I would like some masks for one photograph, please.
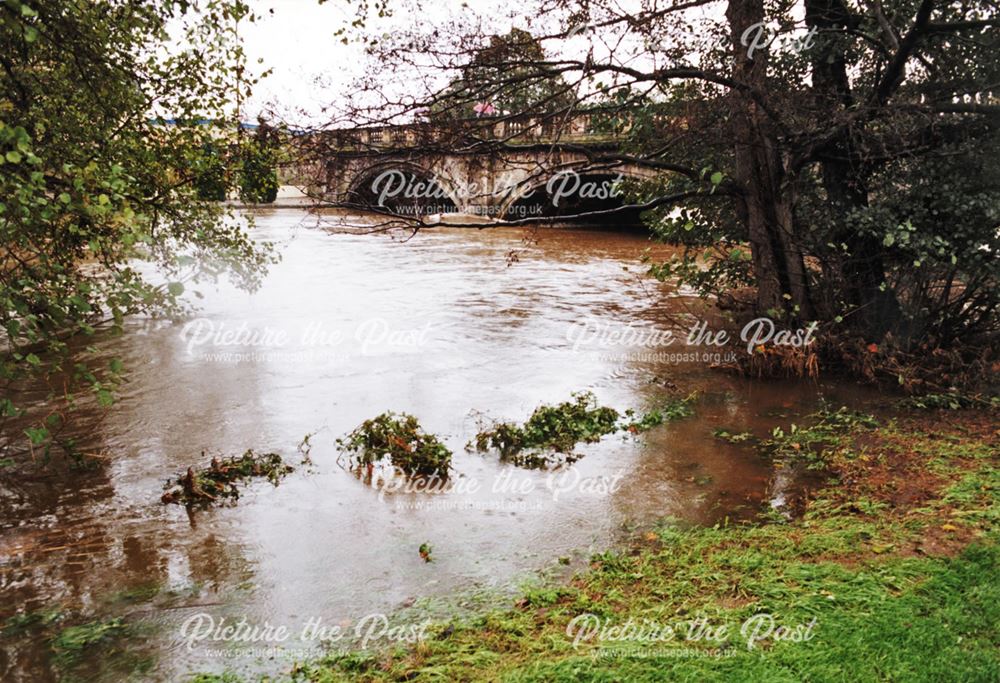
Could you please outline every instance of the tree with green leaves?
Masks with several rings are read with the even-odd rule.
[[[272,203],[276,200],[279,183],[277,170],[281,148],[281,139],[278,131],[261,118],[253,135],[242,141],[240,148],[240,196],[243,201],[251,203]]]
[[[198,180],[213,163],[212,154],[236,128],[233,101],[246,97],[253,82],[245,75],[236,24],[255,19],[245,3],[225,0],[188,1],[114,0],[103,2],[48,0],[0,0],[0,386],[1,446],[14,450],[26,431],[33,447],[48,448],[56,441],[74,407],[87,400],[109,405],[124,368],[118,358],[97,364],[87,360],[86,338],[102,327],[119,332],[129,314],[173,314],[184,308],[180,296],[188,283],[226,271],[244,287],[255,288],[270,257],[268,247],[251,241],[245,223],[216,203],[200,200]],[[23,390],[27,386],[47,387],[46,412],[37,415]]]

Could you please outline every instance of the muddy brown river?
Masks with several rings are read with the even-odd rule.
[[[298,210],[262,211],[254,236],[277,243],[282,258],[253,295],[221,284],[199,287],[198,312],[185,322],[132,321],[122,337],[97,336],[98,355],[123,358],[130,377],[112,411],[84,410],[81,444],[99,465],[87,471],[70,470],[58,458],[48,467],[0,480],[0,620],[5,626],[0,671],[2,681],[55,681],[70,671],[83,680],[176,680],[193,671],[285,671],[295,659],[356,642],[360,632],[376,647],[382,616],[393,625],[506,600],[520,585],[583,567],[591,554],[614,545],[623,535],[668,516],[682,523],[713,523],[750,517],[767,501],[784,504],[801,482],[791,473],[775,470],[750,449],[713,438],[713,429],[760,431],[780,418],[808,412],[821,398],[856,400],[856,388],[807,381],[755,382],[713,370],[704,349],[656,345],[656,333],[688,325],[701,311],[693,296],[642,276],[641,252],[667,258],[671,250],[636,233],[548,229],[527,240],[523,229],[447,229],[424,232],[407,241],[382,235],[336,234]],[[570,470],[522,470],[464,449],[483,418],[525,419],[538,404],[558,402],[581,390],[593,391],[603,405],[644,410],[663,398],[699,392],[694,415],[636,437],[615,435],[577,449],[584,456]],[[379,491],[339,466],[335,438],[385,409],[412,413],[454,451],[455,480],[467,484],[451,494]],[[297,469],[276,487],[266,482],[251,484],[235,506],[194,512],[159,502],[165,480],[216,455],[237,455],[249,448],[278,452]],[[289,638],[248,642],[207,635],[207,624],[239,624],[286,628]],[[76,625],[106,625],[110,636],[73,651],[65,631]],[[341,638],[299,637],[310,624],[341,629]],[[309,434],[309,464],[296,446]],[[424,562],[417,549],[427,542],[434,561]]]

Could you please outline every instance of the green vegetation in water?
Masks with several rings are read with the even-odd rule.
[[[829,448],[840,445],[846,437],[860,430],[872,429],[878,426],[878,420],[871,415],[849,410],[845,407],[832,410],[825,408],[804,417],[805,425],[792,423],[787,431],[779,426],[773,428],[768,438],[758,440],[751,432],[733,432],[723,429],[717,429],[712,433],[715,437],[735,444],[752,443],[764,454],[777,459],[806,463],[811,467],[824,467],[826,459],[824,455]]]
[[[111,603],[125,603],[129,604],[144,603],[151,601],[159,595],[164,588],[160,583],[153,581],[132,586],[118,591],[110,596]]]
[[[748,431],[734,433],[724,429],[717,429],[713,431],[713,435],[717,438],[736,444],[749,442],[754,440],[754,437],[752,433]]]
[[[620,431],[626,431],[635,434],[657,427],[668,421],[690,416],[695,395],[680,399],[673,399],[638,417],[634,410],[628,410],[623,414],[612,408],[599,405],[594,394],[588,391],[572,394],[573,400],[553,405],[542,405],[535,409],[526,422],[520,426],[511,422],[499,422],[479,431],[468,449],[480,452],[498,451],[502,460],[524,467],[539,468],[549,466],[560,454],[562,462],[570,463],[578,459],[571,451],[580,443],[594,443],[606,435]]]
[[[898,406],[905,409],[926,410],[948,409],[954,410],[977,407],[1000,407],[1000,396],[994,396],[988,397],[980,395],[973,395],[955,392],[947,393],[933,393],[908,397],[899,401]]]
[[[869,430],[878,426],[878,422],[873,416],[849,410],[845,407],[841,407],[836,410],[823,409],[806,417],[812,424],[808,426],[802,426],[792,423],[787,431],[778,426],[773,429],[770,437],[759,442],[759,449],[773,457],[805,462],[812,468],[820,468],[826,466],[828,459],[823,456],[829,448],[842,444],[846,438],[857,430]]]
[[[496,680],[519,681],[927,681],[1000,681],[1000,584],[995,579],[1000,560],[1000,488],[997,435],[990,419],[932,425],[887,423],[873,433],[868,420],[836,410],[820,429],[832,447],[827,453],[833,485],[815,492],[801,519],[685,528],[668,521],[634,540],[626,550],[592,556],[590,569],[565,585],[532,588],[510,606],[470,619],[447,619],[428,629],[429,637],[416,645],[334,655],[297,665],[290,675],[294,681]],[[567,630],[580,615],[592,615],[608,628],[653,623],[677,627],[676,637],[663,640],[582,638],[576,645]],[[813,625],[808,640],[779,639],[764,619],[751,649],[740,627],[756,615],[771,615],[776,625]],[[686,638],[699,618],[711,626],[727,625],[728,633],[720,640]],[[920,497],[898,497],[899,490],[920,477]]]
[[[9,637],[17,635],[37,629],[44,629],[64,618],[64,613],[59,609],[47,609],[38,611],[16,614],[8,618],[0,632],[0,636]]]
[[[545,450],[568,455],[579,442],[591,443],[599,441],[602,436],[618,431],[620,414],[613,408],[599,406],[593,392],[573,393],[573,400],[554,405],[543,405],[536,408],[526,422],[520,426],[510,422],[499,422],[490,429],[482,430],[475,436],[475,450],[485,452],[491,449],[497,450],[503,460],[525,467],[542,467],[548,463],[549,458],[537,452]],[[576,458],[571,457],[566,459],[570,462]]]
[[[240,678],[239,675],[233,672],[224,672],[220,674],[206,673],[196,674],[187,679],[184,683],[241,683],[243,679]]]
[[[408,475],[448,477],[452,453],[435,435],[425,433],[415,416],[404,413],[385,412],[374,418],[365,421],[354,430],[335,442],[341,449],[352,454],[349,459],[352,466],[358,468],[365,467],[370,472],[374,465],[388,458],[391,465]]]
[[[224,459],[212,458],[209,467],[196,471],[190,466],[185,474],[168,481],[165,486],[166,490],[161,499],[164,504],[176,503],[188,506],[206,506],[226,501],[236,501],[240,495],[238,483],[254,478],[265,478],[276,486],[284,476],[292,472],[294,468],[284,463],[280,455],[275,453],[255,454],[252,450],[248,450],[241,456]]]
[[[311,439],[317,433],[311,432],[304,435],[304,436],[297,446],[297,451],[302,455],[301,465],[310,466],[313,464],[311,458],[311,452],[313,445]]]
[[[53,639],[52,646],[55,656],[56,662],[64,666],[75,664],[83,655],[89,653],[96,647],[105,645],[127,634],[128,626],[122,618],[118,617],[108,620],[91,622],[65,628]]]
[[[418,549],[418,553],[423,560],[428,563],[433,561],[432,552],[432,547],[430,544],[425,542],[420,545]]]
[[[635,420],[635,411],[631,409],[625,411],[625,416],[631,420],[623,425],[622,428],[632,433],[644,432],[668,422],[692,416],[694,412],[693,404],[697,398],[697,393],[692,393],[686,397],[667,399]]]

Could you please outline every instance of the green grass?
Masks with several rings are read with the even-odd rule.
[[[8,618],[0,631],[0,637],[9,637],[25,633],[34,629],[45,628],[61,620],[64,616],[63,612],[55,607],[38,611],[16,614]]]
[[[358,652],[304,667],[294,678],[312,681],[367,680],[647,681],[1000,681],[1000,639],[995,628],[1000,621],[1000,551],[993,542],[975,544],[954,559],[900,558],[850,568],[835,562],[810,562],[784,543],[727,552],[716,550],[705,563],[694,560],[698,553],[718,546],[719,540],[696,531],[667,536],[672,562],[660,554],[647,556],[637,565],[602,565],[594,571],[587,588],[605,591],[596,598],[577,590],[553,612],[553,595],[524,609],[494,613],[459,628],[447,639],[429,641],[417,655],[399,650],[393,660]],[[577,652],[563,629],[571,617],[587,611],[620,623],[628,617],[678,625],[701,614],[712,624],[727,624],[734,636],[725,642],[721,656],[671,657],[686,648],[704,652],[711,649],[698,643],[678,642],[660,646],[661,656],[609,658],[589,643]],[[780,623],[795,624],[817,620],[812,640],[802,643],[779,643],[748,651],[738,629],[749,615],[769,611]],[[721,607],[734,591],[753,597],[750,603],[736,608]],[[538,606],[551,610],[539,619]]]
[[[783,586],[762,586],[782,608],[782,621],[793,623],[817,619],[813,640],[803,643],[780,643],[764,651],[747,649],[736,638],[729,655],[716,657],[597,659],[576,654],[551,661],[525,662],[504,673],[505,681],[663,681],[995,681],[1000,679],[999,640],[995,629],[1000,620],[1000,588],[995,578],[1000,556],[996,546],[976,545],[952,561],[914,560],[895,562],[853,571],[832,563],[813,565],[794,564],[780,567]]]
[[[469,620],[441,621],[429,639],[409,648],[341,654],[299,665],[289,676],[298,681],[412,680],[421,681],[818,681],[983,682],[1000,680],[1000,548],[996,528],[1000,497],[995,430],[979,428],[978,436],[963,427],[960,418],[947,418],[948,432],[889,423],[873,433],[870,419],[838,413],[810,432],[800,429],[771,436],[790,451],[815,453],[830,469],[832,485],[815,495],[802,519],[732,526],[685,528],[667,521],[620,552],[606,552],[592,557],[591,568],[568,583],[531,588],[512,606]],[[728,636],[718,642],[686,641],[682,635],[665,643],[581,642],[577,648],[565,630],[572,619],[587,612],[614,626],[632,622],[672,625],[683,635],[685,623],[701,617],[714,626],[727,625]],[[789,627],[816,622],[806,642],[764,641],[750,651],[739,629],[747,618],[765,612]],[[899,503],[893,495],[912,480],[912,472],[927,472],[926,493],[910,506]]]

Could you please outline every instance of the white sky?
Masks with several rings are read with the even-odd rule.
[[[349,100],[353,81],[365,73],[367,57],[361,45],[345,45],[333,34],[353,21],[356,2],[349,0],[329,0],[323,4],[316,0],[247,0],[259,18],[255,23],[241,22],[240,31],[250,67],[255,69],[272,68],[274,73],[256,87],[254,97],[245,104],[243,120],[253,120],[260,111],[271,105],[282,119],[297,124],[319,123],[327,118],[323,113],[324,106]],[[391,6],[394,16],[387,18],[370,17],[364,31],[377,35],[415,28],[426,31],[443,27],[453,20],[463,20],[468,23],[480,22],[489,33],[502,34],[515,27],[537,34],[555,29],[556,17],[537,18],[532,9],[535,0],[393,0]],[[593,47],[597,60],[603,56],[602,37],[583,33],[560,45],[545,44],[548,51],[558,50],[561,56],[581,58]],[[695,10],[688,15],[692,21],[720,16],[725,4],[720,2]],[[619,11],[637,11],[645,4],[642,0],[619,0]],[[634,59],[646,61],[649,53],[639,48]],[[308,111],[308,120],[294,113],[299,109]],[[405,86],[409,77],[403,73],[399,78]],[[696,34],[699,29],[691,24],[688,28]]]
[[[288,116],[294,108],[302,108],[319,117],[324,104],[350,97],[350,83],[365,72],[365,58],[363,48],[357,45],[344,45],[333,33],[355,18],[350,3],[345,0],[331,0],[322,5],[316,0],[251,0],[250,4],[261,18],[254,24],[243,22],[240,28],[249,65],[254,68],[272,67],[274,73],[256,87],[253,99],[247,103],[244,119],[252,120],[260,109],[272,101]],[[475,5],[475,15],[492,17],[503,31],[514,25],[528,29],[528,21],[512,10],[514,3],[504,0],[471,0]],[[461,0],[430,0],[424,3],[423,19],[444,22],[450,18],[474,12]],[[395,17],[370,19],[366,29],[380,34],[412,26],[413,17],[402,2],[394,4]],[[263,64],[258,67],[257,59],[263,59]]]

